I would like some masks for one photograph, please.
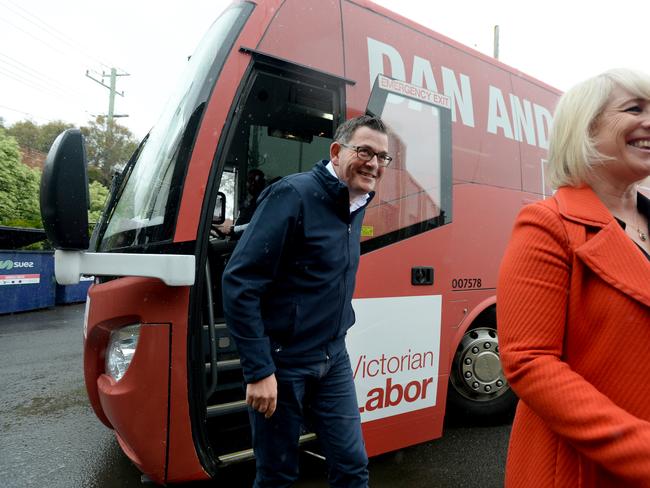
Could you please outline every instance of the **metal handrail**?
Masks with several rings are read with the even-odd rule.
[[[209,260],[206,259],[206,296],[208,304],[209,337],[210,341],[210,360],[211,382],[206,394],[206,399],[212,395],[216,389],[218,380],[217,357],[217,347],[214,315],[212,295],[211,275],[210,273]]]

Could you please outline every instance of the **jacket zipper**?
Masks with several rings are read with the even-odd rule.
[[[338,323],[336,334],[338,335],[340,333],[344,308],[346,303],[347,289],[347,277],[349,272],[350,260],[350,245],[351,227],[351,223],[348,223],[347,229],[348,233],[346,244],[346,264],[343,276],[343,287],[341,295],[340,306],[339,318]]]

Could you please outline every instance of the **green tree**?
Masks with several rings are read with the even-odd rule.
[[[4,129],[0,129],[0,182],[0,225],[24,227],[42,227],[39,202],[40,171],[29,168],[21,163],[21,157],[18,144],[15,138],[8,135]]]
[[[87,169],[88,175],[88,179],[91,183],[96,181],[100,183],[104,181],[104,175],[101,169],[94,165],[90,164],[88,164]]]
[[[92,226],[98,222],[100,218],[109,194],[109,189],[97,181],[91,181],[89,188],[90,203],[89,216],[89,222]]]
[[[21,155],[16,137],[9,135],[9,131],[0,127],[0,225],[39,228],[43,227],[40,215],[40,204],[39,200],[41,175],[39,170],[29,168],[21,162]],[[98,181],[92,178],[92,173],[99,171],[99,176],[103,178],[103,174],[98,168],[90,166],[89,171],[91,182],[89,188],[90,205],[89,212],[89,221],[91,226],[98,222],[109,194],[109,189]],[[40,129],[44,141],[50,139],[54,140],[59,133],[72,126],[64,123],[51,123],[41,127],[28,121],[24,121],[13,125],[23,137],[23,141],[34,140],[33,136],[38,134]]]
[[[37,149],[39,142],[39,133],[40,129],[38,125],[29,120],[23,120],[15,123],[7,129],[7,134],[14,137],[20,146],[33,149]]]
[[[65,130],[74,127],[73,125],[60,120],[52,121],[42,125],[39,125],[29,120],[23,120],[15,123],[6,130],[8,134],[15,137],[21,147],[32,149],[45,153],[48,152],[52,144],[58,135]]]
[[[89,168],[89,177],[99,182],[106,186],[110,186],[114,171],[120,170],[126,164],[133,153],[137,149],[138,143],[129,129],[114,122],[109,127],[106,118],[98,115],[95,120],[90,121],[88,126],[80,128],[84,135],[89,166],[93,166],[101,170],[101,179]]]
[[[42,152],[48,153],[55,139],[64,131],[73,127],[75,125],[64,122],[60,120],[56,120],[40,126],[40,130],[38,138],[38,145],[37,149]]]

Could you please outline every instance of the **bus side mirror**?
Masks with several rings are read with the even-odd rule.
[[[213,215],[212,224],[219,225],[225,223],[226,207],[226,195],[222,192],[218,192],[214,210]]]
[[[85,147],[82,134],[79,129],[68,129],[59,135],[53,144],[47,156],[41,180],[40,195],[40,203],[41,215],[46,234],[54,248],[68,250],[86,250],[89,246],[88,221],[89,197]]]

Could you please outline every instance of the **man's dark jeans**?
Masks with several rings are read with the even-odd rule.
[[[289,487],[298,477],[298,460],[299,456],[298,441],[303,423],[315,431],[325,454],[329,468],[329,482],[332,487],[356,488],[368,486],[367,456],[361,432],[360,419],[349,357],[344,349],[341,353],[325,362],[305,366],[279,367],[275,373],[278,384],[278,407],[271,419],[265,419],[263,414],[249,409],[257,467],[254,488]]]

